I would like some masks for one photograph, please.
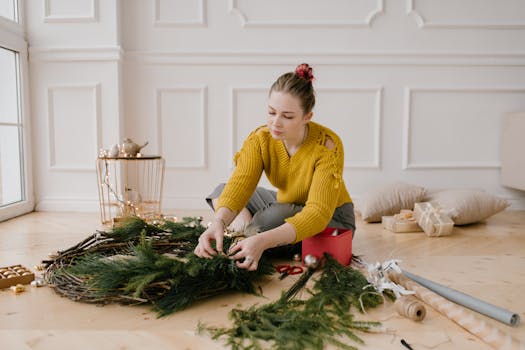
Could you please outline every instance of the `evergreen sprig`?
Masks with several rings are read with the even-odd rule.
[[[149,224],[144,220],[136,216],[124,217],[123,221],[113,227],[110,231],[106,233],[107,236],[117,241],[129,241],[135,239],[139,239],[142,235],[149,236],[162,232],[162,229],[155,225]]]
[[[118,241],[129,241],[138,239],[142,236],[150,237],[161,234],[168,235],[170,240],[189,240],[196,243],[200,235],[205,229],[200,223],[200,218],[184,217],[181,222],[176,222],[165,220],[156,220],[152,223],[147,222],[141,218],[136,216],[125,217],[122,222],[112,228],[106,235]]]
[[[370,285],[365,276],[358,270],[348,267],[342,265],[329,254],[325,254],[324,259],[325,263],[323,267],[323,272],[320,277],[315,283],[313,288],[311,304],[316,305],[320,308],[330,305],[343,309],[348,310],[352,305],[362,312],[361,304],[366,309],[375,307],[383,302],[382,296],[376,293],[370,293],[366,291],[366,287]]]
[[[155,298],[159,296],[146,290],[149,285],[165,281],[172,277],[180,274],[184,267],[184,262],[155,253],[151,242],[144,241],[136,246],[131,246],[127,254],[112,255],[108,257],[98,254],[90,254],[80,259],[73,265],[65,270],[66,272],[85,279],[87,285],[94,296],[110,298],[128,294],[128,296],[137,300],[144,299],[148,296]]]
[[[271,275],[274,271],[273,265],[267,259],[261,259],[257,271],[248,271],[237,267],[235,261],[223,255],[216,255],[211,259],[203,259],[191,254],[185,264],[185,273],[181,275],[180,280],[172,284],[172,288],[168,291],[164,297],[154,304],[160,316],[164,316],[182,309],[197,300],[219,294],[227,290],[234,290],[254,294],[259,294],[254,285],[255,280],[259,280],[264,276]]]
[[[358,344],[363,344],[362,339],[355,335],[354,330],[366,331],[373,327],[378,326],[378,322],[355,321],[350,311],[352,306],[360,308],[360,298],[365,308],[375,307],[383,301],[382,297],[374,294],[363,294],[363,289],[368,283],[363,275],[357,270],[340,265],[336,260],[328,255],[324,256],[325,261],[321,275],[309,292],[310,297],[306,299],[289,298],[289,294],[285,291],[277,301],[261,306],[254,305],[245,310],[233,309],[229,315],[233,325],[229,328],[209,327],[200,323],[197,329],[201,332],[209,332],[213,339],[223,338],[226,344],[235,350],[242,349],[323,349],[328,343],[342,349],[357,349],[352,345],[348,345],[346,341],[351,340]]]

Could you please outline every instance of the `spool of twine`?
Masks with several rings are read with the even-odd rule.
[[[396,300],[395,305],[396,310],[400,315],[408,318],[414,321],[419,322],[425,318],[426,314],[426,310],[423,304],[419,300],[412,296],[402,296]]]

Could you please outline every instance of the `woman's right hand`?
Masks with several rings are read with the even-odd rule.
[[[211,258],[218,253],[223,255],[223,248],[224,226],[221,221],[213,221],[211,225],[203,232],[199,238],[199,242],[194,251],[195,255],[206,258]],[[215,251],[211,244],[212,240],[216,242],[216,249]]]

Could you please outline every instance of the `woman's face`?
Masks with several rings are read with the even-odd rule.
[[[312,112],[305,115],[301,107],[299,99],[286,92],[272,91],[269,97],[268,108],[268,116],[267,125],[274,139],[296,141],[304,136],[304,127],[312,117]]]

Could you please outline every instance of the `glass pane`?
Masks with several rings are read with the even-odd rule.
[[[17,202],[21,201],[23,198],[22,184],[21,179],[22,179],[20,139],[20,127],[16,126],[12,126],[0,125],[0,207]]]
[[[0,16],[1,16],[13,21],[18,22],[18,17],[16,12],[17,2],[16,0],[0,0]]]
[[[0,47],[0,77],[2,77],[0,80],[0,123],[18,123],[19,119],[18,106],[18,86],[17,82],[18,72],[17,53]]]

